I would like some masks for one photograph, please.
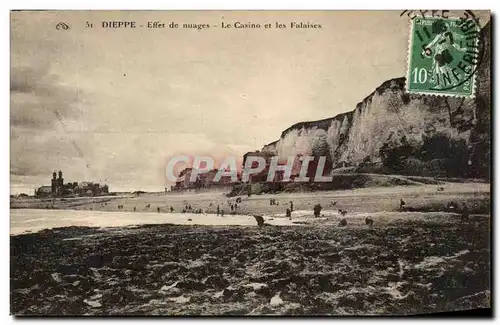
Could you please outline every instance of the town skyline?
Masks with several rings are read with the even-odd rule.
[[[161,191],[165,185],[164,169],[169,157],[179,154],[209,154],[215,157],[242,156],[278,139],[282,131],[295,123],[325,119],[351,110],[377,87],[388,79],[404,76],[408,37],[408,19],[401,17],[399,11],[371,12],[323,12],[319,11],[293,12],[183,12],[85,12],[20,11],[11,13],[11,190],[14,195],[40,186],[53,169],[64,170],[76,180],[106,180],[116,191]],[[205,22],[213,25],[238,21],[256,23],[302,21],[320,24],[322,29],[242,30],[129,30],[86,28],[86,22],[98,23],[105,20],[131,20],[144,23],[151,21]],[[54,28],[60,20],[67,22],[72,28],[65,31]]]

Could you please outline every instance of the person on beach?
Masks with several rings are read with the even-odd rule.
[[[290,201],[290,210],[292,213],[293,209],[293,201]]]
[[[286,217],[290,219],[290,220],[292,219],[291,215],[291,211],[292,212],[290,208],[287,208],[286,211]]]
[[[220,207],[221,206],[217,205],[217,216],[219,216],[220,212]]]
[[[400,201],[400,210],[404,210],[404,209],[406,205],[405,201],[401,198]]]
[[[264,225],[264,220],[262,216],[254,216],[254,217],[256,220],[259,227],[263,227]]]
[[[174,209],[171,205],[170,207],[170,212],[173,213],[174,211]]]
[[[314,217],[317,218],[321,215],[320,214],[322,208],[320,204],[316,204],[318,205],[315,205],[313,209],[314,213]]]
[[[160,207],[157,207],[157,211],[159,214],[160,211]]]
[[[468,207],[465,203],[463,206],[461,218],[461,221],[464,222],[469,220],[469,216],[470,216]]]
[[[224,210],[221,210],[221,217],[224,217]]]

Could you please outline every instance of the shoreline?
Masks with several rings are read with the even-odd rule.
[[[427,216],[431,218],[437,213],[442,216],[448,213],[457,217],[463,205],[467,205],[471,215],[488,215],[491,211],[489,184],[469,184],[456,183],[441,186],[445,190],[439,191],[435,185],[389,187],[310,193],[289,193],[253,195],[249,197],[241,197],[241,202],[236,205],[236,198],[227,198],[218,193],[213,193],[176,195],[123,197],[101,201],[94,199],[80,200],[77,206],[68,205],[68,200],[57,201],[54,205],[42,208],[27,206],[20,208],[11,207],[10,212],[11,233],[22,233],[26,230],[37,231],[47,228],[70,226],[89,226],[112,227],[146,224],[155,224],[170,223],[174,224],[227,225],[257,226],[254,215],[263,216],[266,223],[277,225],[296,225],[302,223],[336,225],[341,217],[339,210],[348,211],[345,216],[348,221],[363,225],[366,217],[374,218],[376,223],[382,224],[393,219],[409,219]],[[322,206],[321,215],[328,220],[314,219],[313,208],[317,203]],[[286,210],[289,206],[293,202],[292,221],[286,218]],[[403,197],[406,203],[405,210],[400,209],[400,201]],[[224,211],[224,217],[216,216],[217,208]],[[181,213],[188,205],[192,207],[192,212]],[[448,209],[450,203],[458,207],[455,211]],[[191,213],[197,210],[204,213]],[[276,204],[271,205],[271,198]],[[175,212],[170,212],[171,207]]]
[[[136,227],[170,225],[174,226],[223,227],[258,227],[255,218],[251,215],[230,215],[223,217],[210,214],[174,213],[153,213],[86,211],[24,209],[21,211],[15,209],[14,217],[20,212],[25,216],[26,212],[31,212],[30,219],[24,220],[24,225],[20,225],[15,221],[11,222],[10,237],[27,234],[32,234],[47,230],[80,227],[103,229],[116,229],[121,228],[126,229]],[[460,218],[460,213],[439,211],[423,212],[396,212],[382,211],[375,213],[357,213],[344,216],[340,216],[335,210],[324,210],[320,218],[315,218],[307,211],[294,211],[294,216],[290,220],[284,215],[263,215],[266,226],[290,227],[298,227],[309,226],[337,228],[340,219],[345,218],[348,223],[347,227],[366,227],[364,218],[372,218],[378,227],[389,226],[400,221],[423,220],[433,220],[437,222],[443,222],[456,220]],[[488,214],[473,214],[470,218],[489,218]],[[44,226],[38,225],[43,221],[47,222]],[[109,217],[118,217],[113,220]],[[76,218],[81,218],[79,222]]]

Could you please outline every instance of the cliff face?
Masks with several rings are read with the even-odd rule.
[[[267,151],[284,158],[297,155],[330,155],[333,167],[352,166],[359,171],[382,172],[436,176],[489,177],[491,91],[490,22],[482,30],[484,48],[481,62],[477,73],[476,86],[477,90],[475,99],[467,99],[408,94],[404,92],[405,78],[397,78],[386,81],[356,106],[355,110],[327,119],[318,121],[298,123],[285,130],[277,141],[265,146],[261,151]]]

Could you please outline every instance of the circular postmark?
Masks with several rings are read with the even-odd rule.
[[[426,17],[416,17],[412,20],[410,40],[409,61],[407,75],[407,90],[411,93],[424,93],[466,97],[473,97],[474,85],[476,72],[481,62],[484,49],[483,43],[480,39],[481,30],[477,19],[472,15],[466,12],[466,16],[460,18]]]

